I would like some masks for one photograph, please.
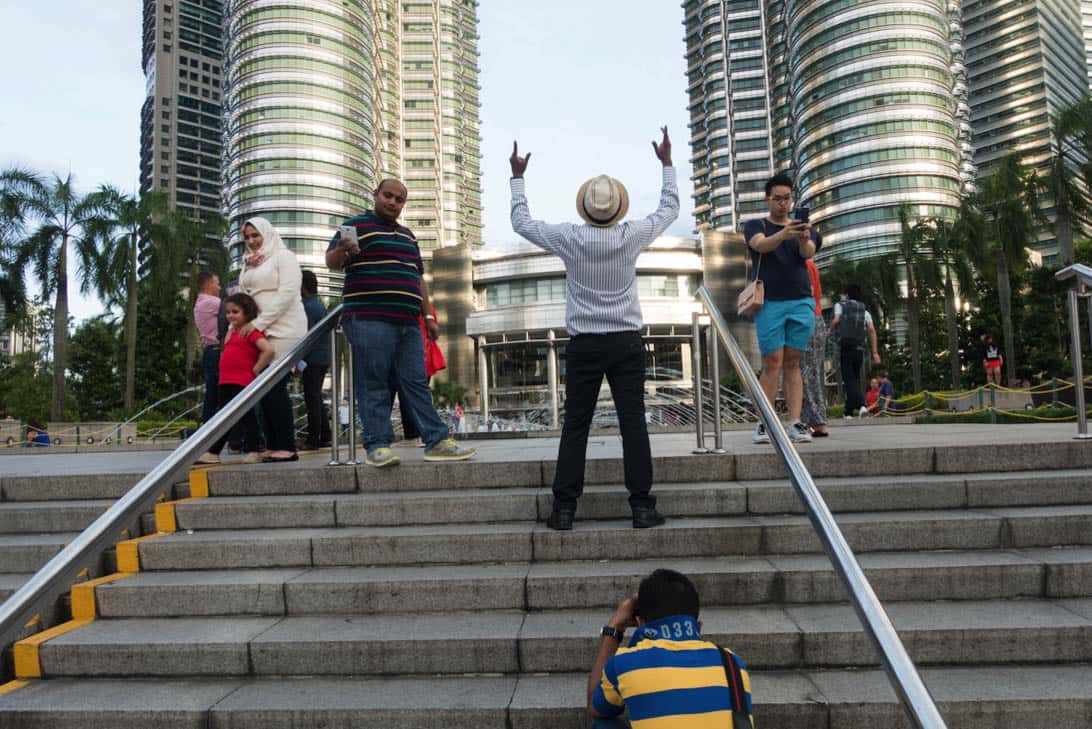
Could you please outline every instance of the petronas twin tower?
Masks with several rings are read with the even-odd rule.
[[[953,215],[964,195],[999,156],[1018,149],[1034,165],[1050,155],[1049,112],[1077,100],[1086,87],[1078,0],[908,0],[896,3],[870,0],[690,0],[684,4],[697,219],[699,227],[735,232],[743,221],[766,211],[762,183],[771,173],[787,171],[796,176],[799,198],[810,206],[826,237],[821,259],[868,257],[892,251],[899,238],[898,206],[909,204],[913,218]],[[1040,241],[1047,256],[1053,251],[1053,240]]]
[[[224,199],[234,228],[255,214],[269,218],[304,264],[324,273],[323,256],[333,226],[370,205],[370,193],[378,179],[389,176],[403,178],[411,194],[402,220],[416,232],[423,250],[480,241],[480,164],[478,121],[476,2],[465,0],[277,0],[229,0],[225,7],[225,108]]]

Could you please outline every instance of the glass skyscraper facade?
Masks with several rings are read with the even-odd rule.
[[[859,258],[892,251],[899,237],[898,207],[909,203],[915,217],[953,215],[962,192],[973,184],[967,87],[963,75],[959,4],[922,0],[892,5],[874,0],[833,0],[784,3],[780,0],[723,0],[714,3],[692,0],[684,4],[686,27],[697,223],[700,229],[739,230],[745,220],[765,213],[763,183],[774,171],[791,173],[797,179],[799,203],[811,206],[813,220],[826,239],[819,261],[835,256]]]
[[[1081,0],[1081,7],[1083,34],[1086,57],[1086,63],[1090,90],[1092,90],[1092,0]]]
[[[1042,170],[1048,166],[1052,154],[1051,117],[1089,92],[1088,70],[1079,0],[973,0],[963,4],[976,162],[982,175],[988,175],[996,161],[1013,152],[1020,152],[1024,163]],[[1058,251],[1053,231],[1049,226],[1040,234],[1039,249],[1047,262]]]
[[[324,253],[333,228],[346,218],[369,208],[376,183],[385,177],[403,178],[410,192],[402,221],[414,230],[424,253],[436,247],[480,242],[480,172],[478,127],[476,3],[472,0],[277,0],[229,0],[227,8],[227,148],[224,162],[225,202],[234,232],[249,217],[259,215],[272,220],[304,266],[315,270],[325,291],[339,293],[338,281],[325,269]]]

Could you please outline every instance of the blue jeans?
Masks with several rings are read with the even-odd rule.
[[[202,367],[205,386],[205,394],[202,411],[202,423],[207,422],[218,410],[218,375],[220,355],[220,348],[206,345],[203,350],[202,357]]]
[[[592,729],[625,729],[626,725],[621,719],[615,718],[610,719],[594,719],[592,725]]]
[[[424,368],[424,349],[420,328],[416,322],[405,325],[347,317],[342,319],[341,325],[350,345],[353,359],[353,377],[357,406],[364,429],[364,448],[369,451],[375,448],[389,447],[394,437],[391,421],[392,399],[390,387],[393,377],[425,444],[430,447],[449,436],[448,427],[436,413]]]

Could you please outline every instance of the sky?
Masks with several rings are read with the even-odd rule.
[[[693,228],[689,155],[682,7],[672,0],[553,0],[547,4],[528,0],[482,0],[479,9],[483,208],[484,240],[488,245],[507,245],[519,240],[509,226],[508,160],[514,139],[520,142],[520,154],[533,153],[526,176],[532,216],[551,222],[576,220],[575,192],[585,179],[604,173],[622,180],[630,193],[630,218],[646,215],[657,207],[660,185],[659,165],[651,145],[663,125],[669,126],[684,213],[668,233],[687,236]],[[49,174],[73,174],[80,188],[88,191],[106,182],[136,192],[139,172],[139,114],[146,90],[140,64],[141,3],[134,1],[53,0],[43,3],[0,0],[0,17],[5,18],[0,37],[0,67],[5,68],[5,93],[0,96],[0,168],[21,165]],[[71,308],[77,320],[95,316],[104,308],[95,298],[74,295]]]

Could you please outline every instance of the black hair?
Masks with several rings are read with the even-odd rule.
[[[846,285],[844,293],[852,300],[861,301],[862,293],[860,286],[858,284],[853,283]]]
[[[39,431],[45,431],[45,428],[42,423],[38,418],[31,416],[26,419],[27,426],[32,429]]]
[[[249,295],[240,292],[227,297],[224,304],[233,304],[237,306],[242,310],[246,322],[253,321],[259,315],[259,308],[255,300]]]
[[[196,285],[199,291],[201,289],[212,280],[218,276],[215,273],[205,270],[198,272],[196,279]]]
[[[792,178],[785,174],[779,173],[770,178],[765,184],[765,193],[766,197],[770,197],[772,193],[772,189],[777,186],[785,186],[792,190],[794,186],[794,182]]]
[[[649,622],[675,615],[687,615],[695,619],[699,616],[699,597],[696,589],[691,580],[681,573],[667,569],[657,569],[640,583],[637,599],[637,614],[644,620]]]
[[[316,294],[318,290],[317,277],[313,271],[306,269],[302,271],[301,290],[304,295],[312,295]]]

